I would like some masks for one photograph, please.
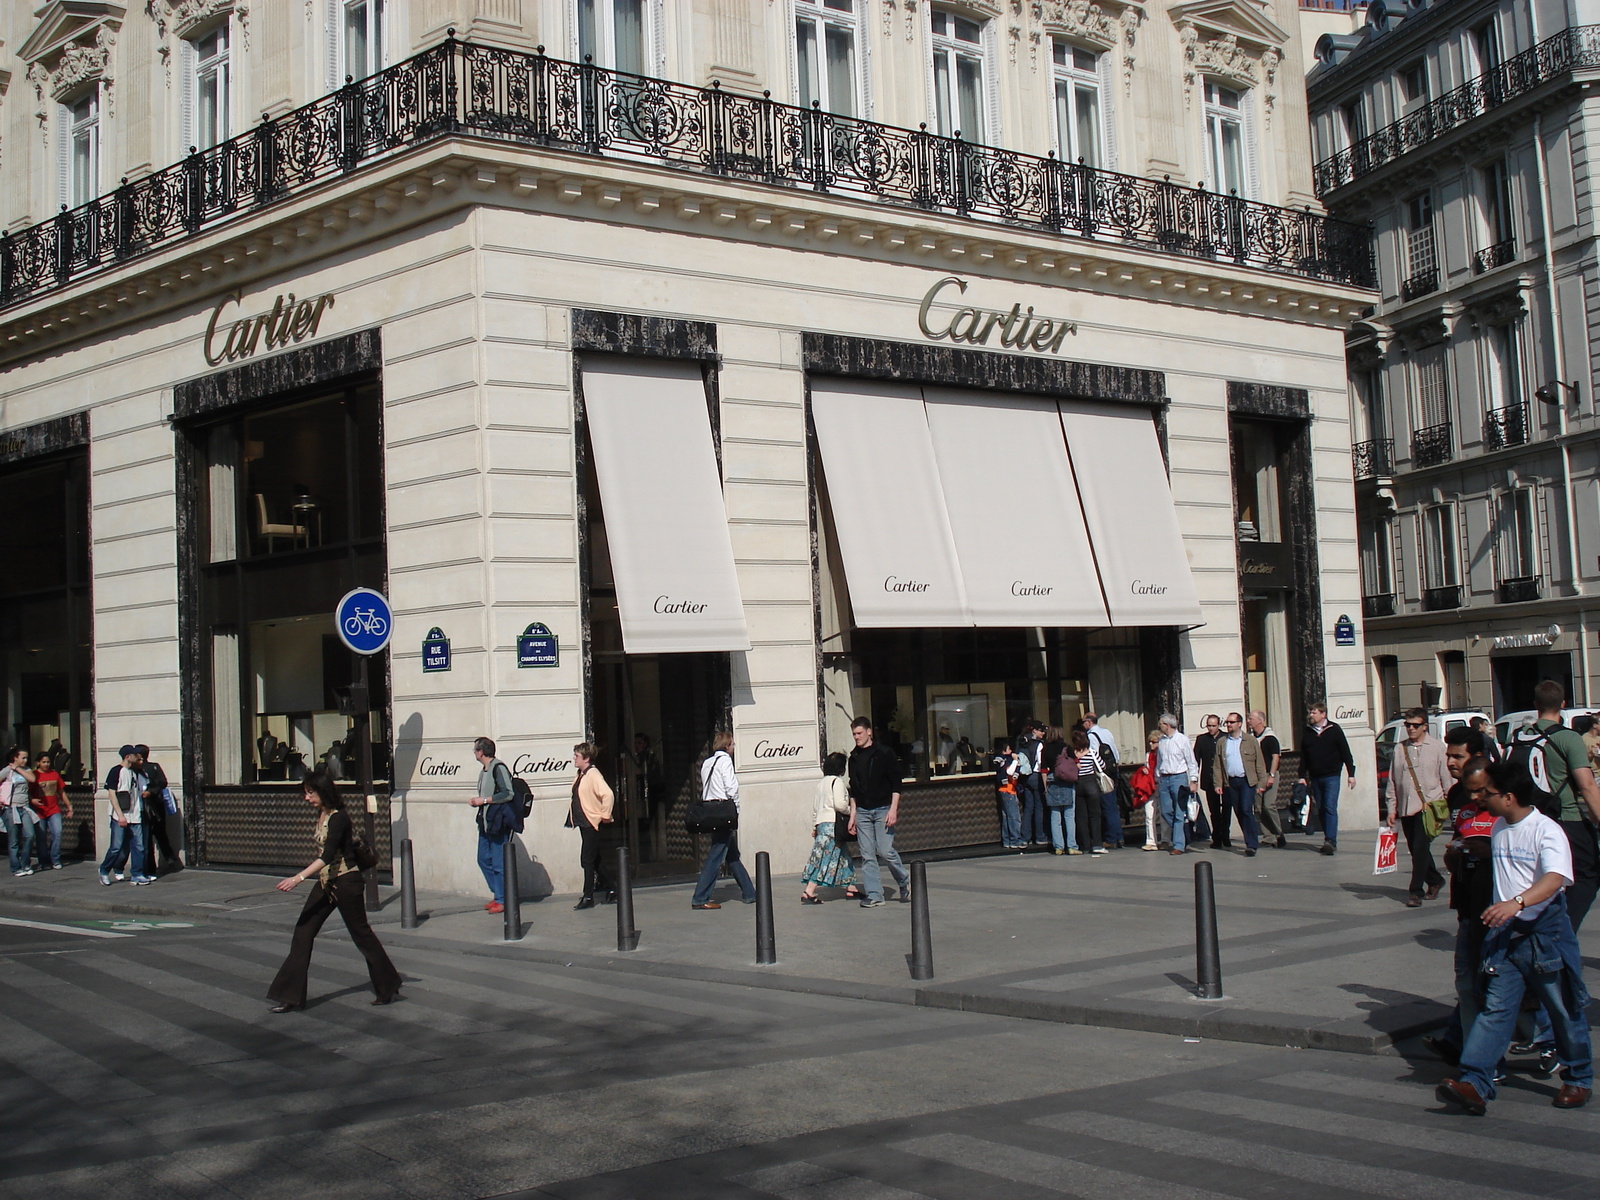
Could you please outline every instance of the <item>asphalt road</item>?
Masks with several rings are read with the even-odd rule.
[[[560,1197],[572,1200],[781,1197],[787,1200],[1041,1200],[1063,1196],[1174,1200],[1219,1196],[1470,1200],[1527,1195],[1593,1198],[1600,1165],[1600,1110],[1556,1113],[1549,1082],[1514,1075],[1488,1119],[1444,1113],[1431,1095],[1441,1070],[1432,1062],[1207,1042],[619,972],[530,964],[413,943],[395,951],[407,999],[389,1008],[369,1008],[361,960],[341,932],[325,933],[313,966],[312,1005],[305,1014],[270,1015],[262,994],[285,949],[283,934],[233,919],[182,922],[0,904],[0,1196],[323,1197]]]

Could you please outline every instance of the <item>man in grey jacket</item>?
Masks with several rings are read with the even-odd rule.
[[[476,793],[469,801],[476,811],[478,830],[478,863],[491,893],[491,901],[485,907],[491,914],[504,912],[504,848],[509,837],[509,829],[503,827],[492,831],[488,827],[485,819],[490,805],[510,804],[515,795],[509,768],[495,757],[496,745],[491,738],[479,737],[474,741],[474,755],[481,767]]]
[[[1267,773],[1257,738],[1245,730],[1243,716],[1237,712],[1230,712],[1224,722],[1224,736],[1217,742],[1213,766],[1214,787],[1223,795],[1224,801],[1236,815],[1245,839],[1245,857],[1256,856],[1260,839],[1256,811],[1257,790],[1264,786]]]

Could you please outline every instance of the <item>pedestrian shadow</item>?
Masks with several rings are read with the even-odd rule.
[[[1383,899],[1403,902],[1409,895],[1408,889],[1401,887],[1387,887],[1375,884],[1341,883],[1340,888],[1359,899],[1366,900],[1376,900]]]
[[[1419,946],[1429,949],[1454,953],[1456,938],[1455,932],[1438,929],[1425,929],[1414,935],[1413,940]]]

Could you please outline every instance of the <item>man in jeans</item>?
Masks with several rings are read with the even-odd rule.
[[[487,912],[500,913],[504,912],[504,849],[510,833],[505,828],[491,833],[486,827],[485,817],[488,805],[509,803],[515,798],[509,768],[496,758],[496,743],[488,737],[477,737],[473,745],[473,753],[481,767],[475,796],[469,801],[475,810],[478,829],[478,864],[491,893],[491,901],[484,906]]]
[[[1114,787],[1102,790],[1100,800],[1102,808],[1104,847],[1108,849],[1121,849],[1124,845],[1124,834],[1117,790],[1128,788],[1118,769],[1118,753],[1115,739],[1110,730],[1100,727],[1096,712],[1087,712],[1081,719],[1081,724],[1106,774],[1112,781]]]
[[[1267,773],[1257,737],[1245,731],[1242,714],[1235,712],[1227,714],[1225,735],[1214,743],[1214,760],[1212,776],[1216,790],[1223,800],[1223,807],[1237,816],[1245,846],[1245,857],[1255,857],[1259,846],[1259,832],[1256,817],[1256,799]]]
[[[899,901],[909,903],[910,893],[909,875],[893,846],[893,830],[897,823],[902,776],[899,758],[890,748],[875,743],[872,722],[860,715],[851,723],[855,745],[848,762],[849,791],[851,804],[849,830],[857,839],[862,859],[863,908],[881,907],[884,902],[878,859],[882,856],[899,887]]]
[[[129,881],[137,887],[156,881],[145,873],[145,841],[142,820],[142,796],[147,782],[139,770],[140,759],[136,745],[124,745],[119,749],[120,764],[112,769],[106,780],[110,803],[110,835],[108,849],[99,869],[100,882],[107,886],[122,878],[120,871],[126,861]]]
[[[1200,778],[1199,766],[1188,738],[1179,730],[1177,716],[1163,712],[1158,723],[1161,735],[1157,748],[1157,769],[1161,816],[1171,827],[1171,855],[1182,855],[1185,850],[1185,828],[1189,795],[1198,793]]]
[[[1326,703],[1317,702],[1308,706],[1308,724],[1302,739],[1301,775],[1300,782],[1308,788],[1313,811],[1319,814],[1325,841],[1319,852],[1327,856],[1336,853],[1338,838],[1338,807],[1343,775],[1347,775],[1351,788],[1355,783],[1355,766],[1353,756],[1342,728],[1328,719]],[[1391,790],[1393,785],[1393,774],[1391,770]]]

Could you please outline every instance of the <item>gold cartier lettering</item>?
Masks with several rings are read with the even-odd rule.
[[[334,305],[334,296],[330,293],[297,302],[294,293],[277,296],[268,312],[232,320],[220,349],[215,340],[226,308],[241,305],[241,294],[236,292],[223,297],[217,304],[207,324],[203,347],[206,362],[213,366],[251,356],[261,347],[273,349],[303,340],[316,334],[324,310]]]
[[[1076,323],[1036,316],[1033,307],[1014,304],[1007,310],[987,310],[974,307],[960,307],[942,329],[930,323],[932,307],[942,291],[953,286],[959,293],[966,293],[967,282],[958,277],[950,276],[937,281],[924,296],[919,307],[918,323],[921,331],[928,339],[987,346],[998,329],[998,344],[1003,347],[1059,354],[1066,335],[1077,331]]]

